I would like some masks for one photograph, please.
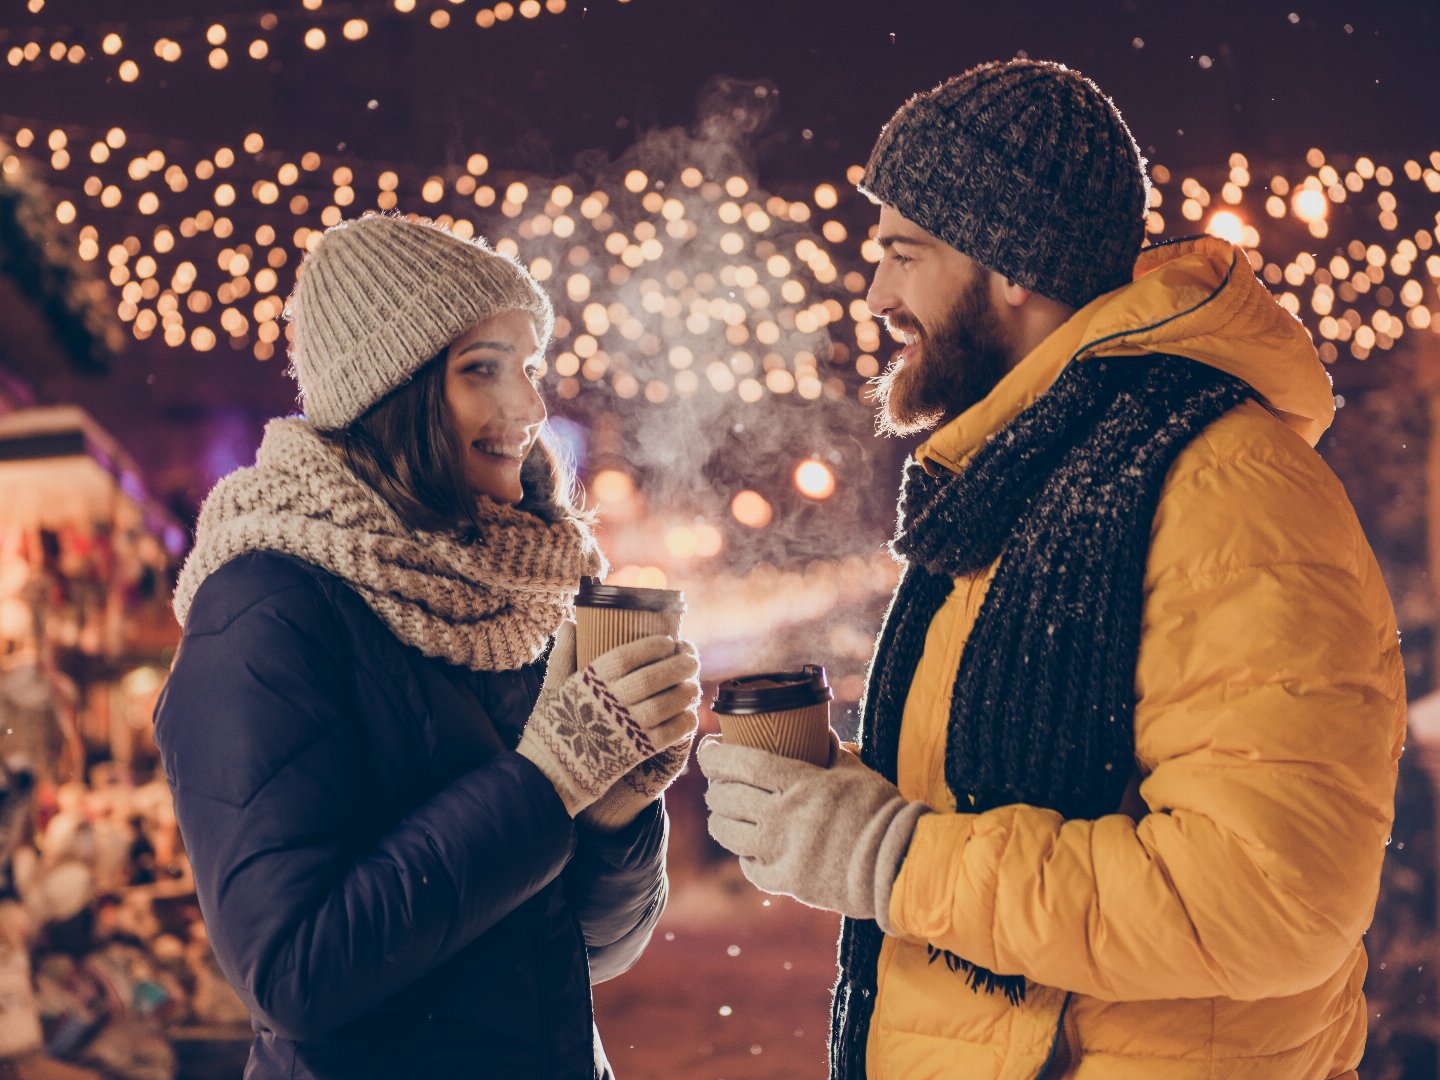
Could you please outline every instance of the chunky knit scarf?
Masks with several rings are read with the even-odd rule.
[[[581,576],[603,573],[604,560],[588,530],[568,519],[551,525],[526,512],[489,499],[481,499],[481,537],[466,543],[453,534],[409,530],[381,496],[346,468],[339,454],[304,420],[283,419],[268,424],[254,466],[237,470],[217,483],[201,509],[194,547],[179,576],[173,607],[182,625],[201,582],[225,563],[246,552],[261,550],[288,554],[323,568],[349,584],[400,639],[427,654],[473,670],[511,670],[537,659],[571,607]]]
[[[862,706],[862,760],[895,781],[901,716],[931,622],[959,578],[999,562],[961,660],[953,689],[945,761],[945,780],[965,810],[979,813],[1013,803],[1054,809],[1067,818],[1090,819],[1117,811],[1134,767],[1134,682],[1142,614],[1144,574],[1154,512],[1166,474],[1181,450],[1201,429],[1251,395],[1245,384],[1206,365],[1174,357],[1082,361],[1071,365],[1052,388],[989,441],[959,474],[931,475],[915,461],[906,468],[893,553],[905,566],[877,643]],[[842,927],[831,1031],[831,1077],[837,1080],[862,1078],[882,934],[875,922],[845,919]],[[931,947],[931,961],[941,958],[977,991],[1002,992],[1015,1004],[1025,996],[1023,976],[998,974]]]

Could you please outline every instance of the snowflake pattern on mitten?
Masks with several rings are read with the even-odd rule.
[[[623,704],[618,701],[588,667],[580,680],[569,680],[560,688],[556,723],[544,732],[546,746],[588,794],[597,797],[630,768],[634,755],[615,745],[614,733],[617,728],[624,733],[636,753],[647,757],[655,752],[654,746]]]
[[[612,832],[625,827],[662,796],[665,789],[686,769],[693,740],[693,731],[690,737],[634,766],[594,803],[581,812],[578,820],[591,828]]]
[[[625,774],[620,780],[637,794],[647,798],[653,798],[663,791],[671,782],[683,772],[690,754],[691,740],[687,740],[645,760]]]

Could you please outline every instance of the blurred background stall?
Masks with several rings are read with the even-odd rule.
[[[683,588],[708,684],[741,672],[825,663],[836,691],[834,724],[851,735],[867,660],[896,571],[885,549],[905,442],[875,437],[870,386],[894,348],[866,305],[876,211],[852,186],[878,129],[904,97],[982,60],[1021,54],[1070,62],[1114,95],[1151,163],[1150,239],[1207,231],[1241,244],[1261,278],[1312,333],[1336,384],[1338,420],[1319,448],[1346,483],[1379,556],[1401,618],[1412,697],[1434,693],[1440,662],[1440,93],[1431,70],[1440,30],[1433,3],[1165,4],[1143,0],[964,7],[942,2],[699,0],[290,0],[277,4],[18,0],[0,19],[0,447],[0,706],[39,715],[6,736],[15,771],[4,798],[29,810],[11,846],[30,887],[23,945],[34,972],[29,1068],[69,1063],[124,1076],[232,1075],[242,1016],[209,961],[148,738],[148,712],[177,633],[164,602],[201,498],[219,476],[252,460],[265,419],[294,410],[282,310],[299,262],[327,225],[372,209],[423,214],[521,257],[557,301],[556,332],[543,379],[556,433],[574,458],[618,583]],[[691,771],[673,791],[675,898],[650,952],[635,970],[595,994],[612,1056],[623,1077],[790,1077],[822,1074],[836,919],[757,894],[704,835],[701,779]],[[1369,1078],[1440,1076],[1433,786],[1426,769],[1436,725],[1418,723],[1402,768],[1399,812],[1371,944]],[[101,854],[128,836],[124,860]]]

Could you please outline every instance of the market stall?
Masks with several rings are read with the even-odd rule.
[[[229,1042],[246,1015],[209,956],[165,781],[150,731],[150,718],[178,633],[167,600],[185,533],[177,520],[147,497],[130,458],[85,412],[73,406],[28,408],[0,415],[0,865],[0,1059],[18,1077],[108,1076],[166,1080],[178,1074],[178,1049],[198,1025],[218,1025]]]

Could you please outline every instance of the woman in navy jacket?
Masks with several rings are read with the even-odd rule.
[[[374,215],[330,229],[305,262],[290,306],[293,364],[307,416],[271,422],[253,466],[225,477],[206,500],[174,600],[185,634],[157,712],[155,728],[212,946],[223,970],[252,1012],[255,1034],[246,1078],[596,1078],[610,1075],[591,1016],[590,985],[626,971],[646,945],[665,902],[666,819],[660,793],[684,765],[695,725],[699,667],[691,644],[661,635],[610,651],[577,673],[570,610],[579,579],[604,564],[538,433],[545,415],[534,375],[553,321],[548,300],[517,263],[430,224]]]

